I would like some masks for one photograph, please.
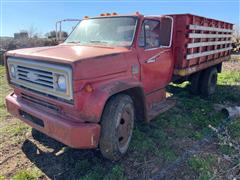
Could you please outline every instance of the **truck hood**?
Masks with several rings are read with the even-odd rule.
[[[102,57],[110,55],[118,54],[129,51],[129,49],[124,47],[117,47],[99,46],[95,45],[89,46],[83,45],[85,46],[79,45],[65,45],[61,44],[61,45],[45,47],[29,48],[10,51],[7,52],[7,56],[12,56],[25,58],[30,59],[42,60],[47,61],[63,63],[72,63],[80,60],[98,57]]]

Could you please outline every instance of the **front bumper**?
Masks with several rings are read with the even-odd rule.
[[[57,140],[71,147],[76,148],[97,148],[100,134],[100,125],[96,123],[78,123],[71,121],[72,120],[58,115],[47,112],[40,108],[35,106],[30,105],[20,98],[19,98],[13,93],[6,97],[6,104],[8,112],[20,119],[32,127]]]

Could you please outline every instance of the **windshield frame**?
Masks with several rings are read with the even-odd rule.
[[[139,20],[139,17],[137,16],[99,16],[101,17],[96,17],[85,19],[83,19],[77,23],[77,24],[73,29],[66,39],[64,40],[63,44],[72,44],[67,42],[66,42],[68,38],[74,31],[79,25],[82,21],[86,20],[95,19],[110,18],[117,18],[126,17],[135,19],[136,21],[134,28],[134,30],[133,34],[132,39],[129,46],[125,46],[115,45],[111,44],[111,45],[104,44],[105,45],[103,46],[116,47],[132,47],[135,39],[137,28]],[[97,45],[93,43],[84,44],[81,44],[81,41],[80,43],[76,43],[76,44],[84,46],[93,45]],[[103,45],[103,44],[96,44],[98,45]]]

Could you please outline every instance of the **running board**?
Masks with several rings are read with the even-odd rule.
[[[149,121],[153,119],[160,114],[165,112],[175,106],[176,102],[176,101],[170,98],[168,99],[167,99],[159,103],[154,105],[150,110],[149,108],[148,117],[148,121]]]

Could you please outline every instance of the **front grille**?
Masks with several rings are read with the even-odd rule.
[[[24,100],[35,104],[38,105],[45,107],[47,107],[47,108],[55,111],[58,112],[60,111],[58,107],[55,105],[44,101],[34,97],[27,95],[23,93],[21,93],[21,98]]]
[[[18,65],[16,66],[17,72],[17,78],[24,81],[33,83],[39,86],[43,86],[43,87],[52,89],[54,88],[53,79],[53,74],[52,72],[40,70],[32,68],[22,66]]]
[[[64,65],[60,65],[42,62],[37,60],[33,60],[17,58],[13,57],[7,57],[7,63],[9,71],[10,79],[11,83],[19,87],[30,90],[39,94],[54,98],[54,99],[58,99],[65,102],[71,103],[73,102],[73,98],[72,75],[72,70],[70,66]],[[60,90],[57,84],[57,78],[60,76],[64,76],[66,80],[66,91]],[[14,77],[11,72],[11,67],[14,67],[16,72]]]

